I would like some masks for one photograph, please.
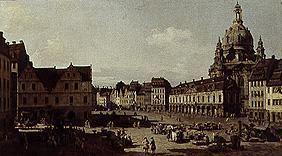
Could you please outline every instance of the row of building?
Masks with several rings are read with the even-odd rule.
[[[18,120],[27,117],[30,119],[37,120],[41,118],[45,118],[52,121],[55,118],[66,117],[70,120],[74,118],[87,119],[92,110],[97,109],[97,106],[108,107],[117,106],[125,108],[166,111],[193,114],[215,116],[233,116],[247,115],[252,119],[265,121],[278,122],[282,121],[282,60],[274,57],[267,59],[262,39],[259,38],[256,50],[254,50],[253,37],[248,28],[243,25],[241,6],[237,3],[234,9],[235,17],[230,27],[225,31],[225,35],[216,44],[214,60],[208,71],[209,73],[209,78],[180,83],[179,85],[172,87],[166,78],[152,78],[150,82],[145,82],[141,84],[137,81],[133,81],[128,84],[119,81],[114,88],[95,88],[92,84],[92,66],[75,66],[71,64],[65,68],[48,67],[50,68],[36,68],[30,60],[22,40],[18,43],[14,41],[10,44],[3,36],[3,32],[0,32],[0,129],[5,129],[11,125],[15,117]]]
[[[159,77],[161,78],[156,78],[152,77],[151,82],[145,82],[141,84],[137,81],[131,81],[128,85],[121,81],[117,83],[115,88],[111,89],[107,88],[100,88],[97,93],[97,104],[100,105],[107,106],[110,102],[120,107],[130,109],[154,110],[164,111],[168,109],[169,95],[171,87],[169,82],[165,78]]]

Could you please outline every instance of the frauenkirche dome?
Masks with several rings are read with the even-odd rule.
[[[231,26],[228,30],[227,29],[223,38],[222,44],[223,50],[229,50],[232,45],[235,50],[242,50],[252,52],[253,50],[253,38],[249,30],[243,25],[242,16],[242,11],[241,6],[237,3],[235,6],[234,13],[235,11],[235,18]]]

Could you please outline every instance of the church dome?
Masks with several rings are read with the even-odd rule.
[[[242,11],[241,6],[237,3],[234,10],[235,14],[235,18],[231,26],[228,30],[226,30],[222,43],[223,49],[226,50],[230,49],[231,45],[236,50],[252,51],[253,47],[253,38],[249,30],[243,25],[242,16],[241,17]]]

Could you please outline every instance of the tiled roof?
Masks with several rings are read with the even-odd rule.
[[[55,68],[35,68],[35,71],[37,76],[41,81],[46,89],[49,91],[50,91],[55,88],[56,85],[60,77],[57,72]]]
[[[92,69],[91,71],[91,66],[74,66],[75,69],[78,70],[82,77],[82,81],[92,81],[92,76],[91,78],[92,73],[91,75]]]
[[[278,60],[277,59],[274,70],[273,71],[272,75],[268,83],[267,82],[267,86],[282,86],[282,59]]]
[[[159,78],[154,78],[154,76],[151,80],[151,86],[154,87],[169,87],[170,89],[171,86],[169,82],[167,82],[169,81],[161,77]]]
[[[51,68],[36,68],[32,67],[38,78],[43,84],[44,87],[49,91],[50,91],[56,87],[57,83],[61,78],[63,74],[67,71],[68,71],[68,68],[61,69]],[[74,67],[81,75],[81,81],[91,81],[91,67],[89,66],[74,66]]]
[[[268,81],[270,79],[275,63],[276,60],[274,59],[264,59],[260,61],[252,68],[252,72],[250,77],[249,80],[249,81],[253,81],[264,80]]]
[[[223,90],[225,82],[224,77],[215,77],[213,78],[203,79],[195,81],[190,82],[182,83],[172,88],[171,94],[184,94],[191,91],[194,92],[204,92],[218,90]]]

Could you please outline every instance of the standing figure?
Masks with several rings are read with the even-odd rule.
[[[147,138],[148,137],[145,137],[142,143],[143,145],[144,153],[147,154],[148,152],[149,146],[149,142]]]
[[[155,142],[153,137],[151,137],[151,142],[150,143],[152,154],[155,154],[156,146]]]

